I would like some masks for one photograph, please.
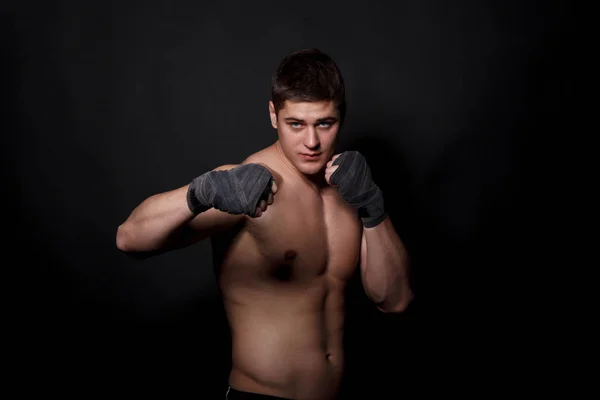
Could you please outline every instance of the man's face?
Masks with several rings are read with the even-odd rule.
[[[272,124],[278,131],[280,145],[286,157],[297,170],[306,175],[312,175],[320,173],[334,154],[336,141],[340,125],[340,117],[338,109],[333,101],[312,102],[296,102],[286,101],[276,116],[272,101],[269,105],[270,115]]]

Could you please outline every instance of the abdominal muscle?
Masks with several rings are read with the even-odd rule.
[[[230,295],[223,297],[232,332],[232,368],[229,381],[231,386],[239,390],[296,399],[334,399],[341,380],[343,369],[343,291],[342,284],[324,275],[317,278],[307,286],[295,288],[240,287],[227,290]]]

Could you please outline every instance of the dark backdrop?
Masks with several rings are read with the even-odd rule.
[[[209,242],[141,262],[124,257],[115,247],[115,230],[137,204],[150,195],[175,188],[217,165],[238,162],[277,139],[268,119],[269,79],[276,65],[288,52],[314,46],[330,54],[339,63],[347,82],[348,118],[341,135],[341,149],[357,149],[365,154],[385,195],[389,212],[410,253],[414,271],[415,302],[404,315],[383,315],[368,302],[356,276],[348,290],[347,375],[344,391],[365,398],[385,393],[430,390],[437,378],[457,374],[459,387],[486,369],[468,361],[473,354],[493,365],[508,343],[489,339],[513,330],[522,304],[515,300],[518,277],[535,256],[530,239],[538,234],[533,174],[539,166],[534,149],[538,137],[565,123],[561,112],[564,78],[557,54],[561,44],[562,10],[546,2],[483,1],[406,1],[361,3],[298,2],[96,1],[22,1],[2,12],[4,125],[2,147],[6,218],[14,223],[7,252],[20,276],[10,303],[23,344],[18,350],[22,374],[48,393],[84,395],[102,392],[185,394],[195,398],[222,398],[230,363],[229,334],[215,283]],[[452,367],[437,375],[439,365]]]

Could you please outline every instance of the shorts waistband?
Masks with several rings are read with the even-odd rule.
[[[293,400],[291,399],[274,396],[256,393],[247,392],[238,390],[233,388],[229,386],[226,393],[225,398],[227,400]]]

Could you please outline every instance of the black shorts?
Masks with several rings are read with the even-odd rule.
[[[227,400],[292,400],[280,397],[262,394],[253,393],[240,391],[233,388],[229,387],[226,393],[225,398]]]

